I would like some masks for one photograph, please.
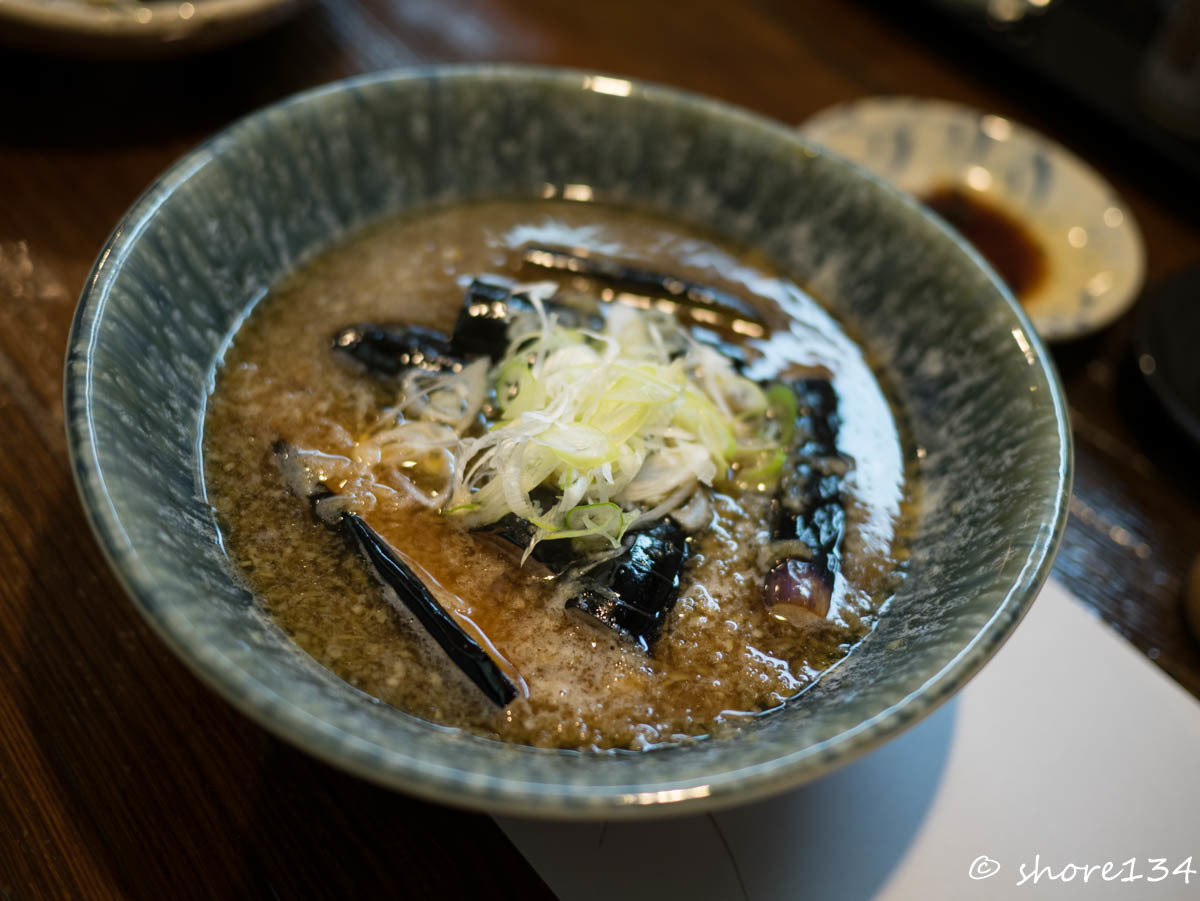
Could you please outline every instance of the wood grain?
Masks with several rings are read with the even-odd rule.
[[[203,56],[150,63],[95,63],[18,53],[0,54],[0,80],[11,86],[0,131],[0,628],[0,898],[316,897],[548,897],[550,893],[490,820],[382,791],[322,765],[265,734],[201,686],[145,626],[112,577],[83,521],[67,466],[62,429],[61,363],[73,307],[95,254],[120,215],[173,159],[231,120],[295,91],[350,74],[428,61],[518,60],[592,68],[665,82],[731,100],[786,122],[798,122],[827,105],[876,92],[942,96],[1014,116],[1059,138],[1095,163],[1129,201],[1142,226],[1149,251],[1148,284],[1200,259],[1200,225],[1145,163],[1092,140],[1095,124],[980,65],[949,36],[900,18],[884,5],[821,0],[757,0],[744,4],[698,0],[681,16],[674,5],[615,0],[602,4],[561,4],[547,0],[329,0],[261,38]],[[1200,490],[1193,449],[1159,414],[1129,359],[1132,313],[1102,335],[1055,351],[1071,405],[1077,445],[1076,497],[1056,575],[1190,690],[1200,695],[1200,650],[1183,627],[1179,592],[1200,543]]]

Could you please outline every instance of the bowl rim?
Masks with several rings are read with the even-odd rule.
[[[367,754],[350,752],[345,733],[285,700],[213,649],[185,640],[178,625],[154,602],[155,584],[117,514],[100,461],[92,404],[93,353],[112,286],[143,230],[169,197],[236,135],[243,123],[338,93],[380,83],[422,81],[430,78],[503,79],[586,89],[598,79],[624,83],[642,100],[692,108],[726,124],[759,129],[807,154],[827,152],[789,126],[737,106],[672,87],[589,70],[515,64],[451,64],[400,68],[344,79],[303,91],[239,118],[177,160],[146,189],[117,223],[85,280],[71,326],[64,375],[64,406],[67,443],[72,472],[87,520],[114,575],[154,631],[201,681],[263,728],[316,757],[373,782],[435,802],[495,814],[583,820],[669,816],[737,805],[793,788],[862,756],[936,710],[992,657],[1025,615],[1048,575],[1065,528],[1073,469],[1073,452],[1064,393],[1051,359],[1023,309],[982,257],[941,220],[925,211],[916,201],[857,164],[838,159],[876,187],[922,216],[987,274],[1024,332],[1022,348],[1049,388],[1057,441],[1056,488],[1049,517],[1039,524],[1021,571],[990,618],[943,667],[898,701],[846,731],[794,753],[723,772],[703,787],[691,781],[655,785],[653,792],[632,792],[614,786],[601,796],[594,790],[575,795],[559,784],[554,792],[538,791],[532,783],[496,776],[490,790],[472,793],[459,781],[430,779],[430,773],[374,767]],[[355,748],[386,750],[359,736]]]

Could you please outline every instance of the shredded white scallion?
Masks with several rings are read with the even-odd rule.
[[[728,358],[695,340],[677,320],[660,312],[621,305],[608,306],[601,332],[565,326],[547,303],[553,285],[520,286],[534,309],[509,326],[507,353],[494,365],[479,359],[451,373],[409,372],[391,416],[358,444],[354,458],[365,467],[416,465],[437,458],[449,481],[435,497],[446,514],[462,516],[469,527],[484,526],[512,512],[537,527],[527,553],[540,540],[598,538],[616,547],[626,530],[659,519],[688,502],[700,487],[721,483],[738,466],[750,467],[780,451],[779,424],[771,415],[769,398],[762,388],[736,371]],[[490,401],[494,414],[485,424],[481,414]]]

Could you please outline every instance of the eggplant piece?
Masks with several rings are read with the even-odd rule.
[[[272,448],[292,492],[309,501],[317,520],[351,542],[384,590],[387,601],[395,607],[402,605],[415,616],[422,626],[466,676],[498,707],[504,707],[520,694],[516,684],[479,641],[465,630],[439,602],[393,547],[357,514],[343,511],[332,513],[321,509],[319,502],[334,497],[334,493],[311,473],[296,457],[295,450],[284,441],[278,441]]]
[[[687,556],[686,536],[674,519],[667,517],[650,529],[634,533],[624,553],[595,567],[582,578],[582,591],[566,600],[565,610],[577,618],[605,627],[632,641],[647,653],[658,637],[678,597],[681,572]]]
[[[829,380],[811,377],[791,384],[797,400],[796,440],[790,450],[777,495],[773,501],[771,537],[775,553],[769,545],[768,552],[775,560],[764,581],[763,602],[774,617],[800,625],[827,617],[841,558],[841,545],[846,525],[841,490],[847,468],[847,460],[837,452],[838,419],[836,394]]]
[[[437,601],[427,587],[397,555],[392,547],[357,514],[346,513],[341,517],[340,530],[352,538],[382,585],[412,612],[426,630],[459,668],[498,707],[506,706],[518,695],[518,689],[492,657]]]
[[[630,294],[644,301],[639,306],[657,306],[684,315],[690,324],[733,332],[741,337],[760,338],[767,334],[767,326],[755,310],[741,298],[727,291],[670,275],[632,267],[616,261],[547,246],[530,244],[521,249],[522,262],[529,266],[578,276],[611,285],[619,294]]]
[[[535,545],[529,556],[546,567],[554,577],[561,576],[565,571],[573,566],[584,564],[588,555],[577,552],[571,540],[542,540]],[[499,539],[512,545],[523,553],[537,532],[537,527],[527,520],[510,512],[495,522],[474,530],[474,533]],[[560,498],[559,494],[547,486],[543,485],[533,489],[530,495],[532,501],[544,509],[554,506]]]
[[[332,349],[356,361],[377,377],[394,378],[415,367],[433,373],[457,371],[472,358],[487,357],[495,362],[502,358],[508,346],[508,329],[516,312],[533,312],[534,304],[521,293],[514,294],[506,285],[475,278],[469,285],[452,334],[448,339],[442,332],[416,326],[362,323],[342,328],[332,338]],[[580,310],[546,300],[545,307],[554,311],[562,322],[569,327],[587,326],[598,329],[603,323]]]
[[[360,323],[339,330],[332,338],[332,349],[362,365],[373,375],[391,378],[398,376],[415,367],[432,373],[452,371],[463,366],[463,362],[442,333],[433,330],[415,326],[393,326],[370,323]]]
[[[507,286],[475,278],[469,286],[452,335],[448,338],[441,332],[417,326],[360,323],[339,330],[332,338],[332,349],[356,361],[377,377],[394,378],[413,368],[435,373],[459,370],[468,359],[486,356],[496,361],[502,357],[508,345],[507,330],[515,310],[533,310],[531,302],[520,295],[513,295]]]
[[[506,286],[475,278],[468,287],[464,303],[457,320],[450,343],[456,353],[464,357],[477,356],[488,356],[495,362],[503,356],[508,344],[507,330],[515,310],[533,310],[531,302],[519,295],[514,296]]]
[[[495,362],[502,357],[509,344],[508,329],[516,313],[534,312],[534,304],[518,285],[513,289],[481,279],[476,279],[469,285],[464,305],[459,314],[451,340],[455,352],[465,357],[488,356]],[[586,309],[564,303],[556,298],[541,301],[545,310],[554,314],[560,323],[570,328],[587,327],[599,331],[603,326],[603,319],[598,317],[595,303],[585,303]]]
[[[514,546],[524,552],[536,532],[536,526],[515,514],[509,513],[494,523],[472,530],[477,534],[498,538]],[[558,576],[579,561],[579,555],[574,552],[571,542],[567,540],[538,541],[530,553],[531,558],[547,567],[553,575]]]
[[[470,284],[453,333],[448,339],[442,332],[418,326],[391,325],[360,323],[339,330],[332,338],[332,349],[356,361],[377,377],[396,377],[413,368],[435,373],[457,371],[468,358],[484,356],[499,360],[507,346],[507,329],[511,319],[511,310],[518,308],[533,309],[528,300],[510,295],[509,288],[476,278]]]

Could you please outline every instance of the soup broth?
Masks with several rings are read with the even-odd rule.
[[[373,228],[324,254],[278,286],[241,325],[219,367],[205,422],[203,449],[206,488],[233,564],[264,607],[298,646],[355,687],[416,716],[514,742],[550,747],[643,749],[718,733],[783,703],[843,656],[870,630],[903,571],[905,521],[912,501],[896,413],[859,348],[817,302],[758,256],[657,218],[597,205],[547,201],[486,203],[441,209]],[[379,504],[370,523],[430,581],[461,600],[465,614],[519,673],[528,691],[503,707],[488,702],[411,617],[395,611],[353,547],[315,519],[309,504],[289,489],[274,450],[278,442],[346,456],[394,399],[394,391],[331,353],[331,336],[349,322],[397,322],[450,332],[463,302],[464,285],[479,274],[513,275],[515,253],[530,242],[575,248],[717,286],[751,302],[769,328],[769,337],[749,342],[748,377],[767,378],[802,368],[829,373],[838,397],[838,449],[850,463],[843,487],[846,519],[841,565],[825,620],[799,627],[772,617],[762,603],[771,502],[769,493],[713,487],[710,523],[691,537],[677,602],[649,653],[612,632],[564,614],[563,601],[539,565],[464,528],[459,517],[419,503]]]

